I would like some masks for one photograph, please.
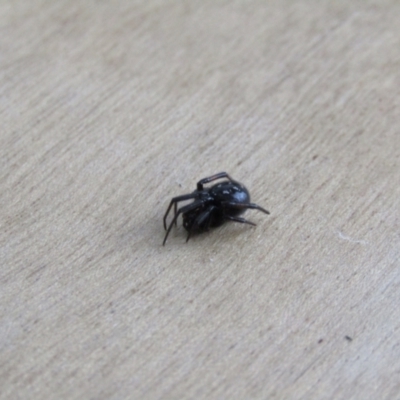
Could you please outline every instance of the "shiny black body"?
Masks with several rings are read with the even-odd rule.
[[[233,180],[227,173],[223,172],[200,180],[197,184],[197,189],[192,193],[173,198],[164,216],[164,227],[167,231],[163,243],[164,246],[173,225],[176,224],[178,216],[182,213],[183,225],[188,232],[187,241],[188,241],[192,233],[208,231],[211,228],[219,226],[229,220],[252,225],[256,224],[238,216],[248,209],[257,209],[269,215],[269,212],[256,204],[250,202],[250,195],[245,186],[238,182]],[[214,185],[209,188],[204,188],[204,184],[223,178],[227,178],[228,180]],[[168,214],[174,204],[174,217],[168,227],[166,221]],[[177,202],[193,199],[192,203],[177,209]]]

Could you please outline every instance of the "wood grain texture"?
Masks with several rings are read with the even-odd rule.
[[[376,1],[127,1],[7,0],[0,2],[0,225],[0,398],[6,399],[400,399],[400,24],[400,3],[394,0]],[[247,185],[254,201],[272,211],[269,217],[253,211],[245,215],[259,225],[255,228],[232,223],[186,242],[182,226],[172,232],[165,248],[161,246],[163,238],[162,217],[171,197],[192,191],[200,178],[224,170]]]

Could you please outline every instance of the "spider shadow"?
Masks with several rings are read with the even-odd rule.
[[[207,231],[201,232],[196,232],[191,234],[189,241],[187,241],[187,237],[188,233],[179,221],[177,226],[173,226],[166,242],[165,247],[169,244],[178,241],[178,243],[187,245],[191,244],[212,246],[214,244],[220,245],[224,244],[233,244],[233,245],[240,243],[240,237],[243,236],[243,239],[248,240],[251,238],[249,236],[257,226],[251,226],[244,224],[228,221],[224,224],[222,226],[211,228]],[[161,243],[164,238],[166,230],[161,240]],[[247,231],[249,235],[245,235]]]

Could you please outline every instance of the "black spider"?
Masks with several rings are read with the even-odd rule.
[[[197,188],[193,193],[187,194],[172,198],[163,220],[165,230],[167,230],[163,243],[164,246],[173,225],[176,225],[178,216],[182,214],[184,228],[188,231],[187,242],[193,232],[201,232],[208,231],[210,227],[216,227],[222,225],[225,221],[229,220],[241,223],[246,223],[255,226],[256,224],[238,216],[246,211],[246,209],[256,209],[268,214],[270,212],[255,204],[250,202],[250,195],[245,186],[238,182],[233,180],[226,172],[221,172],[210,177],[204,178],[197,183]],[[209,188],[203,188],[203,185],[221,178],[227,178],[228,180],[214,185]],[[166,221],[168,215],[171,209],[174,204],[174,217],[168,227]],[[195,199],[192,203],[177,209],[177,203],[189,199]]]

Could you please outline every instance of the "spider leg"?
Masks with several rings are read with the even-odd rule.
[[[207,228],[206,230],[208,231],[210,227],[211,221],[211,214],[214,209],[216,209],[216,207],[214,206],[210,206],[208,209],[208,216],[210,216],[210,218],[208,218],[207,224]]]
[[[163,247],[165,244],[168,236],[172,228],[172,227],[176,222],[180,214],[193,210],[203,205],[203,201],[196,201],[183,207],[178,210],[168,227],[163,243]]]
[[[256,226],[256,224],[243,218],[239,217],[235,217],[227,215],[225,215],[225,219],[229,219],[229,220],[241,223],[250,224],[248,225]]]
[[[269,214],[271,213],[260,206],[254,203],[239,203],[227,201],[225,201],[221,203],[224,205],[226,205],[234,208],[243,209],[255,209],[263,212],[267,214]]]
[[[191,232],[197,228],[199,228],[203,222],[207,220],[207,226],[206,231],[208,231],[210,226],[211,220],[210,216],[212,212],[216,207],[214,206],[210,206],[210,207],[199,215],[195,220],[188,233],[186,241],[187,243],[191,236]]]
[[[215,180],[223,178],[227,178],[231,181],[233,181],[233,179],[225,172],[221,172],[219,173],[214,175],[206,178],[204,178],[197,183],[197,189],[198,191],[202,191],[203,189],[203,185],[207,183],[211,182]]]
[[[177,214],[177,204],[178,202],[194,198],[198,197],[196,193],[190,193],[192,194],[187,194],[179,196],[172,198],[172,199],[166,212],[163,219],[164,226],[165,230],[167,229],[166,220],[172,206],[174,203],[174,207],[175,215]],[[176,219],[175,222],[176,224]]]

